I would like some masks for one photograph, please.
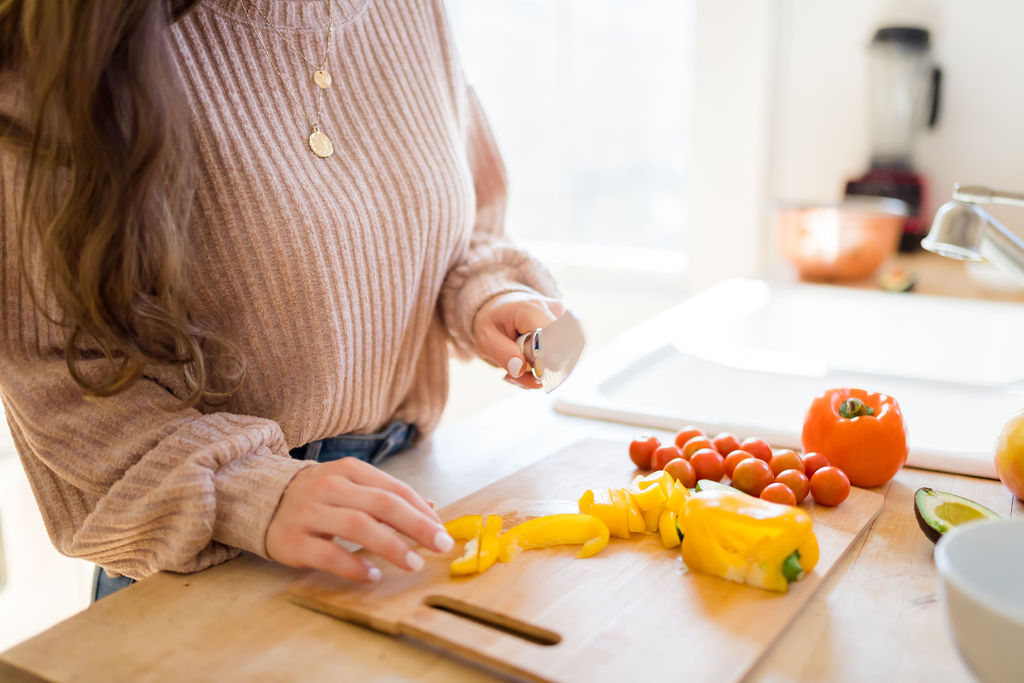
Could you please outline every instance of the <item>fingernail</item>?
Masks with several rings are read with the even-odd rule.
[[[420,570],[424,564],[424,559],[415,552],[410,550],[405,557],[405,561],[408,568],[413,572]]]
[[[371,567],[367,573],[367,577],[370,582],[378,582],[381,578],[382,574],[378,567]]]
[[[507,370],[511,377],[518,378],[522,374],[523,362],[519,357],[514,357],[507,363]]]
[[[446,552],[454,546],[454,539],[446,532],[448,531],[441,529],[443,530],[438,531],[434,538],[434,546],[441,552]]]

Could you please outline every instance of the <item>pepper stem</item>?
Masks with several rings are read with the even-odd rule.
[[[861,399],[855,398],[849,398],[840,405],[839,414],[842,418],[851,419],[863,416],[873,416],[875,411],[864,403]]]
[[[800,555],[799,551],[795,550],[784,560],[782,567],[782,573],[787,583],[792,583],[802,578],[804,572],[800,564]]]

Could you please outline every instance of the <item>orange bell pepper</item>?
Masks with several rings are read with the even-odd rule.
[[[898,403],[891,396],[850,388],[830,389],[814,399],[806,415],[802,433],[803,450],[822,453],[830,464],[843,470],[853,485],[863,487],[879,486],[889,481],[906,462],[908,451],[906,429]]]

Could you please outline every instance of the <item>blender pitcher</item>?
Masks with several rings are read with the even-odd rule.
[[[846,192],[848,196],[873,196],[900,199],[908,205],[908,216],[904,224],[900,248],[905,251],[917,250],[930,222],[926,210],[926,181],[913,169],[912,156],[914,143],[920,131],[935,126],[938,118],[941,81],[941,70],[934,65],[931,53],[929,32],[925,29],[910,27],[883,27],[876,32],[869,47],[870,170],[863,176],[847,183]]]

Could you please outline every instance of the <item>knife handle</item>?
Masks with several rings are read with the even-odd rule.
[[[541,339],[540,334],[542,327],[517,337],[516,343],[520,348],[535,378],[540,379],[542,371],[541,360]]]

